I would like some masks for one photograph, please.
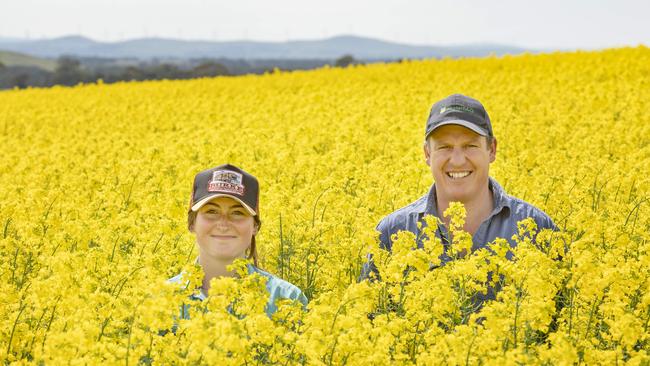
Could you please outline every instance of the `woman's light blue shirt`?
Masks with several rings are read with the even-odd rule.
[[[277,311],[276,300],[281,299],[287,299],[300,301],[306,307],[308,300],[301,290],[296,286],[270,273],[260,269],[251,264],[247,264],[249,274],[257,273],[267,278],[266,287],[269,297],[265,309],[266,314],[270,317]],[[189,319],[189,304],[184,304],[181,310],[181,319]],[[182,279],[182,273],[169,279],[167,283],[180,284]],[[201,291],[196,295],[192,295],[190,299],[202,301],[208,297]],[[189,286],[189,281],[186,281],[185,286]]]

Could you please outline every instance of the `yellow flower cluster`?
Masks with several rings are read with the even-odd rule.
[[[412,61],[238,77],[7,91],[0,93],[0,357],[7,364],[176,364],[180,365],[305,364],[327,365],[408,364],[650,364],[650,49],[639,47],[601,51],[496,57],[477,59]],[[379,249],[375,225],[382,217],[423,195],[433,182],[422,153],[424,125],[431,103],[457,91],[481,100],[489,111],[498,141],[497,159],[489,172],[511,194],[534,204],[551,215],[561,232],[536,231],[533,221],[521,221],[514,249],[503,238],[490,244],[490,249],[469,253],[471,239],[462,232],[463,206],[450,206],[453,260],[440,267],[441,243],[431,233],[423,248],[415,251],[413,234],[401,233],[391,255]],[[202,302],[188,300],[203,275],[193,264],[197,251],[185,221],[193,176],[198,171],[230,161],[257,176],[261,184],[260,212],[263,225],[257,240],[263,268],[299,286],[311,301],[305,311],[300,304],[283,302],[271,320],[264,314],[265,294],[263,280],[257,275],[214,280],[209,298]],[[356,283],[368,252],[374,253],[382,281]],[[169,286],[165,280],[184,271],[189,287]],[[190,319],[178,317],[182,304],[189,304]],[[496,300],[480,301],[489,292],[496,293]]]

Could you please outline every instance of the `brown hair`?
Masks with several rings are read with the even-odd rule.
[[[247,251],[247,259],[252,260],[254,265],[258,268],[258,257],[255,234],[254,236],[253,234],[249,248]],[[188,229],[191,231],[197,216],[197,212],[190,209],[188,212],[188,219],[187,217]],[[258,215],[253,216],[258,232],[260,229],[262,223]]]

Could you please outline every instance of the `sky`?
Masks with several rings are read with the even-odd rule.
[[[159,37],[179,39],[224,41],[235,40],[277,41],[319,39],[340,35],[357,35],[416,45],[449,45],[479,43],[496,43],[535,49],[596,49],[644,44],[650,47],[650,0],[540,0],[536,1],[516,0],[335,0],[317,1],[295,0],[70,0],[0,0],[0,37],[39,39],[73,35],[81,35],[100,41],[116,41],[148,37]]]

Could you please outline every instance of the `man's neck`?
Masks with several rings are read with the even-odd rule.
[[[464,228],[465,231],[472,235],[477,231],[482,222],[488,218],[494,207],[494,200],[493,195],[487,184],[479,195],[466,202],[462,202],[466,210],[466,216]],[[444,213],[452,201],[442,196],[436,192],[436,200],[438,212],[437,211],[438,216],[443,222],[447,228],[449,228],[450,218],[444,217]]]
[[[202,268],[204,273],[204,277],[202,283],[202,287],[205,292],[208,293],[210,286],[210,279],[217,277],[236,277],[236,272],[227,270],[227,266],[232,263],[225,261],[220,261],[212,258],[206,255],[199,255],[199,263]]]

